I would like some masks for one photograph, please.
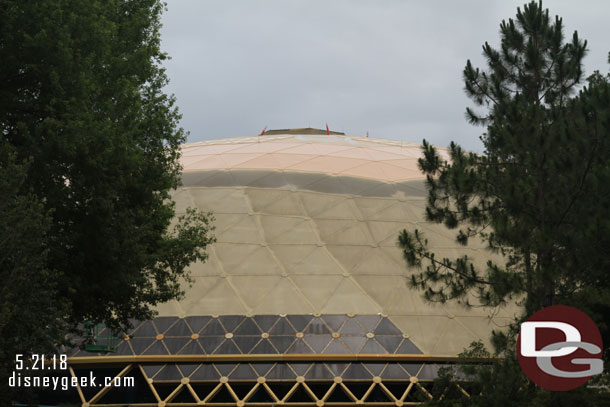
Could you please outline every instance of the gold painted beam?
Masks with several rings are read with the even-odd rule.
[[[85,365],[139,363],[193,363],[240,362],[409,362],[464,363],[474,364],[483,363],[490,363],[495,359],[482,357],[476,358],[463,358],[453,355],[431,354],[225,354],[203,355],[148,355],[126,356],[101,356],[69,357],[68,362],[70,366]]]

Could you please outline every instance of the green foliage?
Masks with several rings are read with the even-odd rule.
[[[12,372],[14,366],[12,362],[16,354],[29,350],[42,353],[50,353],[54,351],[57,341],[65,332],[67,325],[62,319],[65,314],[66,303],[57,297],[57,283],[45,265],[48,253],[46,234],[50,228],[51,218],[40,201],[27,187],[25,182],[29,163],[21,163],[17,161],[13,150],[8,144],[0,144],[0,215],[0,304],[0,392],[6,401],[24,389],[8,388],[8,377]]]
[[[486,114],[480,115],[468,108],[467,113],[472,122],[487,124],[487,131],[482,137],[486,152],[482,155],[465,152],[453,142],[450,147],[450,160],[444,161],[434,148],[424,141],[420,168],[426,173],[428,189],[427,219],[453,228],[460,227],[456,241],[465,245],[473,238],[481,239],[491,251],[504,255],[504,264],[489,262],[484,269],[477,268],[467,256],[456,259],[437,259],[427,247],[425,237],[418,231],[401,233],[399,241],[409,265],[422,267],[423,271],[412,276],[410,285],[425,291],[426,298],[435,301],[465,299],[469,293],[477,296],[480,303],[493,306],[524,296],[527,314],[545,306],[566,301],[585,285],[593,284],[602,277],[603,266],[607,262],[602,249],[610,227],[604,215],[608,206],[607,182],[608,178],[607,158],[610,148],[607,138],[608,124],[607,82],[597,77],[577,97],[571,97],[582,78],[581,62],[586,50],[586,42],[581,42],[575,32],[570,43],[563,44],[562,19],[556,18],[552,23],[540,3],[531,3],[517,12],[517,19],[501,23],[501,50],[496,50],[487,44],[482,47],[490,68],[484,72],[467,63],[464,74],[466,92],[478,106],[488,107]]]
[[[465,152],[455,143],[450,144],[448,161],[424,140],[419,166],[427,177],[428,195],[426,219],[456,230],[456,242],[466,246],[473,238],[483,242],[499,261],[489,261],[486,267],[476,267],[467,255],[455,259],[437,258],[420,230],[402,231],[398,240],[408,264],[421,269],[410,276],[410,286],[423,291],[427,300],[444,302],[454,300],[470,305],[500,306],[515,300],[524,306],[524,313],[517,318],[516,323],[541,308],[555,304],[573,305],[588,313],[599,324],[605,344],[604,357],[607,363],[610,352],[610,281],[606,276],[610,266],[607,250],[610,245],[610,166],[610,77],[596,73],[588,78],[587,86],[577,92],[583,81],[582,59],[586,53],[586,45],[575,32],[570,42],[564,43],[561,18],[551,20],[540,2],[532,2],[518,10],[516,20],[503,21],[500,27],[501,45],[498,51],[485,42],[483,53],[487,61],[487,71],[474,68],[469,60],[464,70],[465,91],[482,113],[468,107],[466,115],[470,123],[487,126],[481,139],[486,149],[482,155]],[[517,324],[507,332],[493,334],[492,342],[500,359],[490,365],[477,367],[474,371],[444,371],[438,388],[444,388],[462,374],[470,375],[476,389],[470,398],[462,397],[454,385],[451,395],[432,404],[446,406],[511,406],[595,404],[608,399],[608,392],[579,388],[560,397],[528,383],[515,360],[514,344]],[[594,380],[607,383],[607,376],[598,376]]]
[[[438,378],[435,382],[432,391],[433,400],[426,402],[423,406],[448,407],[538,407],[549,406],[558,407],[562,406],[567,407],[577,405],[585,407],[594,407],[610,404],[610,393],[603,388],[609,383],[607,376],[599,376],[589,381],[587,385],[567,392],[552,392],[539,388],[529,381],[520,368],[514,352],[507,354],[506,358],[496,359],[488,364],[467,364],[466,359],[473,357],[489,357],[490,353],[486,350],[481,342],[473,342],[468,349],[458,356],[465,361],[453,367],[440,369]],[[516,343],[512,342],[513,348]]]
[[[180,182],[179,147],[185,140],[174,98],[162,92],[168,81],[161,63],[168,58],[160,49],[160,15],[164,6],[159,0],[73,0],[33,1],[0,0],[0,93],[0,128],[2,141],[13,146],[18,160],[29,161],[23,183],[28,190],[35,191],[44,214],[50,219],[44,238],[45,252],[44,265],[52,279],[55,292],[49,294],[58,302],[65,300],[68,307],[63,317],[73,325],[86,320],[102,321],[116,329],[127,324],[130,318],[146,319],[152,316],[154,305],[181,296],[180,281],[188,279],[187,266],[193,261],[206,259],[204,248],[212,241],[209,215],[189,211],[172,231],[170,227],[175,213],[170,193]]]

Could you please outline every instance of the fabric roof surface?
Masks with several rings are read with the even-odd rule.
[[[455,304],[431,304],[424,302],[420,293],[407,288],[407,280],[412,271],[408,270],[396,243],[399,232],[405,228],[422,230],[439,257],[452,257],[467,254],[482,266],[492,256],[480,243],[462,247],[455,242],[454,231],[423,221],[426,198],[423,176],[417,168],[417,160],[421,154],[418,144],[387,140],[334,136],[275,135],[219,140],[188,144],[183,147],[183,186],[174,193],[178,215],[190,207],[214,212],[217,242],[208,249],[209,259],[205,264],[198,263],[191,266],[194,284],[186,290],[185,299],[158,306],[161,316],[297,314],[384,314],[425,353],[458,354],[474,340],[482,339],[487,344],[491,330],[501,328],[511,322],[515,309],[464,308]]]
[[[424,178],[417,166],[417,159],[421,154],[419,144],[388,140],[341,136],[289,135],[276,135],[208,141],[184,145],[182,160],[185,172],[215,169],[263,169],[304,172],[320,172],[328,174],[359,177],[391,182],[411,180]],[[439,149],[445,154],[445,150]]]

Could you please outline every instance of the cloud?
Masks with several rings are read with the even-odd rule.
[[[173,58],[166,65],[170,81],[167,91],[176,95],[183,118],[181,125],[190,132],[189,141],[256,135],[264,128],[313,127],[323,128],[327,122],[332,129],[362,136],[368,131],[371,136],[418,142],[425,138],[435,144],[445,146],[453,139],[468,149],[481,152],[482,148],[478,138],[484,129],[471,126],[464,120],[464,108],[470,104],[463,92],[461,73],[467,58],[482,68],[481,45],[487,40],[493,45],[499,42],[498,28],[501,20],[513,17],[522,2],[462,1],[458,2],[374,1],[274,1],[170,0],[162,20],[163,49]],[[591,50],[586,62],[588,72],[597,69],[607,71],[606,16],[610,14],[610,2],[591,2],[585,8],[572,2],[555,0],[543,3],[552,13],[563,15],[567,38],[577,28],[582,38],[588,38]]]

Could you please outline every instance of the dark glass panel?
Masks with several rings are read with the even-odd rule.
[[[369,339],[359,353],[370,354],[388,353],[385,349],[378,344],[374,339]]]
[[[245,317],[243,316],[232,315],[228,315],[226,316],[221,316],[218,318],[221,323],[224,327],[227,333],[228,332],[233,333],[238,326],[244,321]]]
[[[143,364],[142,367],[145,373],[148,378],[151,378],[164,367],[165,367],[165,364]],[[133,369],[132,372],[135,370],[140,370],[138,369]]]
[[[376,335],[375,340],[381,345],[390,353],[394,353],[403,339],[402,336],[395,335],[381,336]]]
[[[251,352],[254,347],[261,339],[260,335],[258,336],[233,336],[233,340],[242,353],[246,354]]]
[[[408,339],[404,339],[404,340],[397,350],[396,353],[401,354],[422,354],[421,350],[420,350]]]
[[[235,364],[236,363],[215,363],[214,365],[221,375],[222,376],[226,376],[228,377],[233,370],[238,366],[239,366],[239,363]]]
[[[259,376],[251,367],[248,363],[241,363],[238,367],[231,372],[229,378],[232,380],[254,380]]]
[[[287,350],[290,346],[296,339],[294,336],[278,336],[274,337],[272,336],[269,340],[277,350],[280,353],[286,353]]]
[[[337,339],[333,339],[329,345],[326,348],[323,353],[328,354],[345,354],[354,353],[344,345],[341,341]]]
[[[339,332],[344,323],[348,316],[344,315],[323,315],[322,318],[324,321],[330,328],[333,332]]]
[[[178,319],[179,318],[174,316],[172,317],[158,317],[153,320],[154,325],[156,326],[158,334],[159,333],[165,333]]]
[[[177,354],[185,345],[191,341],[191,339],[187,337],[183,338],[177,338],[179,337],[170,338],[172,337],[168,338],[165,338],[163,341],[168,350],[169,350],[170,354]]]
[[[359,353],[362,348],[367,340],[368,339],[364,336],[341,336],[339,340],[348,346],[352,353]]]
[[[343,326],[340,332],[342,336],[347,335],[362,335],[362,336],[366,333],[364,329],[355,319],[356,318],[348,318],[348,319]]]
[[[169,354],[168,351],[161,340],[157,340],[141,354],[146,355],[165,355]]]
[[[319,318],[313,318],[309,324],[305,329],[303,332],[307,334],[331,334],[331,332],[323,321]]]
[[[167,364],[161,371],[156,374],[154,378],[153,377],[154,382],[161,381],[180,381],[183,377],[181,373],[175,364]]]
[[[223,343],[215,350],[214,350],[213,354],[241,354],[241,353],[240,349],[236,346],[232,339],[228,339]]]
[[[286,318],[292,325],[296,330],[298,332],[303,332],[308,324],[312,319],[313,317],[309,315],[288,315]]]
[[[216,348],[225,340],[225,336],[207,336],[209,337],[204,337],[199,339],[200,344],[206,352],[210,354],[213,353]]]
[[[199,333],[204,326],[211,320],[211,317],[207,316],[189,316],[191,317],[186,317],[185,320],[188,325],[191,329],[193,333]]]
[[[419,373],[417,377],[421,380],[432,380],[437,378],[438,374],[439,367],[435,365],[433,365],[425,364]]]
[[[219,372],[216,370],[212,364],[202,364],[200,368],[195,371],[190,377],[191,381],[198,380],[210,380],[217,381],[220,376]],[[199,392],[200,399],[204,398],[206,394],[202,396]]]
[[[294,372],[295,372],[297,376],[305,376],[307,371],[312,367],[312,363],[304,363],[294,362],[289,364],[289,365]]]
[[[117,350],[115,354],[118,355],[134,355],[134,353],[129,343],[129,341],[123,341],[118,345]]]
[[[332,338],[330,335],[304,335],[304,341],[317,353],[322,353],[323,350],[328,344]]]
[[[355,317],[361,325],[365,328],[366,332],[374,332],[374,331],[382,318],[381,316],[377,315],[358,315]]]
[[[234,334],[241,335],[255,335],[259,336],[262,332],[258,326],[251,318],[247,318],[234,332]]]
[[[277,323],[273,326],[269,332],[272,335],[295,335],[296,332],[289,322],[284,318],[280,318]]]
[[[418,373],[422,366],[422,364],[416,363],[402,363],[401,366],[408,372],[410,376],[417,376]]]
[[[184,377],[188,377],[197,369],[201,366],[201,364],[195,363],[183,363],[177,365],[179,369]]]
[[[342,376],[344,380],[362,380],[371,379],[372,377],[371,373],[363,367],[361,363],[354,362],[346,369]]]
[[[382,318],[382,319],[379,323],[374,331],[375,335],[402,335],[402,332],[387,318]]]
[[[152,343],[156,341],[154,338],[131,338],[130,341],[129,341],[135,354],[138,355],[142,354]]]
[[[322,363],[314,363],[312,367],[307,372],[304,376],[308,379],[315,380],[319,380],[326,379],[331,380],[337,375],[332,372]]]
[[[384,368],[386,367],[387,363],[363,363],[363,366],[370,371],[373,376],[380,376]]]
[[[274,363],[251,363],[252,368],[256,371],[259,377],[264,377],[274,365]]]
[[[165,337],[190,337],[192,333],[191,330],[184,319],[179,319],[176,323],[165,332]]]
[[[202,348],[197,340],[191,340],[191,341],[187,343],[184,347],[177,352],[177,354],[205,354],[204,350]]]
[[[286,353],[297,353],[301,354],[314,353],[314,351],[301,339],[297,339],[286,351]]]
[[[266,378],[269,380],[295,380],[296,374],[289,368],[287,364],[283,363],[278,363],[267,373]]]
[[[132,335],[139,338],[146,337],[155,337],[158,333],[155,328],[151,321],[146,321],[138,327],[133,333]]]
[[[335,376],[341,376],[346,369],[347,369],[350,364],[351,363],[326,363],[326,365],[330,370],[333,374]]]
[[[269,340],[267,339],[263,339],[252,349],[250,353],[255,354],[277,354],[278,352],[271,344]]]
[[[401,380],[405,380],[410,378],[406,371],[401,368],[399,364],[393,363],[388,363],[387,367],[384,370],[381,374],[382,379]]]
[[[280,317],[279,317],[275,315],[258,315],[253,317],[253,319],[263,332],[268,332]]]
[[[201,337],[202,336],[215,336],[224,335],[226,332],[223,327],[218,320],[219,319],[212,319],[200,332]]]

